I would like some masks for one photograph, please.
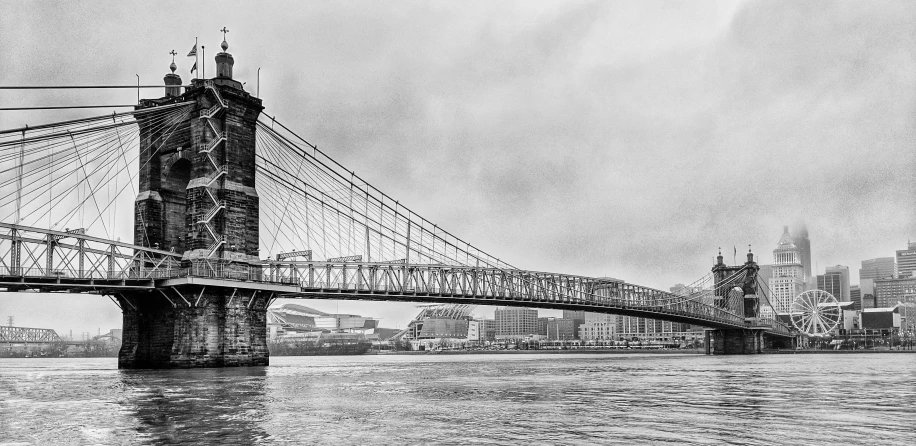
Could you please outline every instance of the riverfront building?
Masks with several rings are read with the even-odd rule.
[[[405,334],[410,340],[456,338],[469,338],[469,330],[470,312],[477,306],[473,305],[447,303],[449,304],[426,304],[417,306],[422,310],[409,324]]]
[[[507,339],[518,339],[537,335],[538,331],[538,314],[536,309],[511,307],[501,307],[494,310],[494,316],[496,327],[496,339],[500,340]]]
[[[480,341],[489,342],[495,341],[497,332],[496,323],[494,319],[479,319],[475,321],[478,322],[478,326]]]
[[[561,318],[554,318],[547,318],[546,335],[548,340],[552,340],[569,341],[579,339],[579,327],[583,323],[581,319]]]
[[[579,339],[585,341],[612,341],[617,339],[617,322],[622,316],[606,314],[592,313],[586,313],[584,322],[579,328]]]
[[[313,332],[371,332],[378,327],[378,319],[358,315],[326,313],[306,306],[294,304],[285,304],[278,307],[269,308],[267,312],[267,319],[269,334],[268,338],[273,341],[296,333]]]

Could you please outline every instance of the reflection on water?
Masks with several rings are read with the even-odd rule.
[[[0,443],[53,444],[140,444],[187,443],[236,444],[288,442],[294,444],[412,444],[416,443],[487,444],[551,443],[556,444],[912,444],[916,411],[916,354],[771,355],[734,357],[709,357],[690,355],[562,355],[372,356],[342,357],[274,357],[269,368],[119,371],[112,359],[0,359]]]
[[[253,443],[269,438],[261,426],[266,411],[263,402],[266,371],[263,367],[246,368],[186,370],[150,371],[127,370],[119,372],[121,392],[125,395],[121,409],[122,413],[132,414],[137,423],[135,431],[137,440],[159,444],[183,441],[191,442],[242,443]]]

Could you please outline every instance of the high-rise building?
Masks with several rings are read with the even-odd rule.
[[[771,292],[770,301],[777,313],[788,313],[792,303],[797,295],[806,290],[806,277],[805,268],[802,262],[802,253],[789,231],[788,226],[784,226],[784,231],[774,251],[773,275],[768,284]],[[810,243],[808,247],[810,256]]]
[[[875,296],[875,279],[861,279],[859,286],[861,294],[861,309],[876,308],[877,306]]]
[[[770,279],[773,277],[774,265],[766,264],[759,264],[758,277],[760,283],[765,284],[769,287]],[[766,294],[769,296],[769,293]],[[766,292],[766,290],[763,291]]]
[[[566,341],[578,339],[579,337],[579,328],[582,323],[582,319],[558,318],[551,317],[547,319],[547,340],[562,340]]]
[[[853,310],[861,310],[862,308],[861,304],[862,296],[861,290],[859,285],[850,285],[850,299],[853,303]]]
[[[833,267],[827,267],[825,274],[816,276],[816,283],[817,289],[831,293],[839,302],[848,302],[850,298],[849,273],[849,267],[838,265]]]
[[[801,225],[797,230],[797,234],[793,238],[795,245],[798,247],[799,259],[803,269],[804,279],[807,282],[812,281],[813,277],[811,247],[807,229],[805,225]]]
[[[563,310],[563,316],[561,316],[565,319],[576,319],[585,320],[585,316],[586,312],[585,311],[581,311]]]
[[[904,250],[897,250],[896,253],[897,273],[897,277],[904,278],[912,276],[915,271],[916,273],[916,242],[908,242],[908,247]]]
[[[627,337],[643,334],[664,333],[682,332],[689,330],[689,324],[638,317],[630,316],[618,316],[616,323],[616,332],[620,335]]]
[[[513,339],[522,338],[537,334],[538,330],[538,314],[536,309],[511,307],[504,307],[495,309],[494,318],[496,322],[496,335],[497,339]]]
[[[881,258],[878,258],[861,261],[861,267],[859,271],[859,277],[860,281],[864,279],[880,279],[897,278],[897,264],[894,257],[885,257]]]
[[[595,322],[602,323],[616,323],[616,319],[618,318],[618,315],[610,314],[599,313],[585,312],[584,323],[591,323]]]
[[[841,293],[841,276],[838,274],[825,274],[821,275],[816,275],[816,281],[817,289],[825,291],[834,296],[839,301],[843,301],[840,297]]]
[[[876,308],[882,308],[893,307],[897,305],[912,301],[916,301],[916,277],[904,277],[896,279],[877,279],[874,281]]]
[[[540,335],[541,336],[547,336],[547,331],[548,317],[540,317],[537,319],[538,327],[536,334]]]

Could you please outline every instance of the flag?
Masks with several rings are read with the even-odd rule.
[[[190,71],[192,73],[194,73],[197,68],[197,63],[195,62]]]
[[[737,254],[737,252],[736,245],[732,246],[734,247],[734,256],[738,255]]]
[[[195,44],[191,51],[188,53],[187,57],[195,57],[197,54],[197,44]]]

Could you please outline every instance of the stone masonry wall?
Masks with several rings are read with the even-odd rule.
[[[761,334],[759,330],[725,329],[713,331],[711,340],[712,344],[712,354],[717,355],[748,354],[755,354],[759,353],[763,347]]]
[[[266,366],[270,362],[267,347],[266,313],[267,297],[259,293],[252,298],[252,291],[240,290],[232,297],[232,290],[224,288],[206,288],[201,296],[201,287],[187,286],[179,290],[191,304],[191,308],[171,289],[167,296],[175,303],[175,307],[159,293],[144,292],[128,293],[119,298],[123,312],[124,330],[118,366],[124,368],[179,368],[245,366]]]

